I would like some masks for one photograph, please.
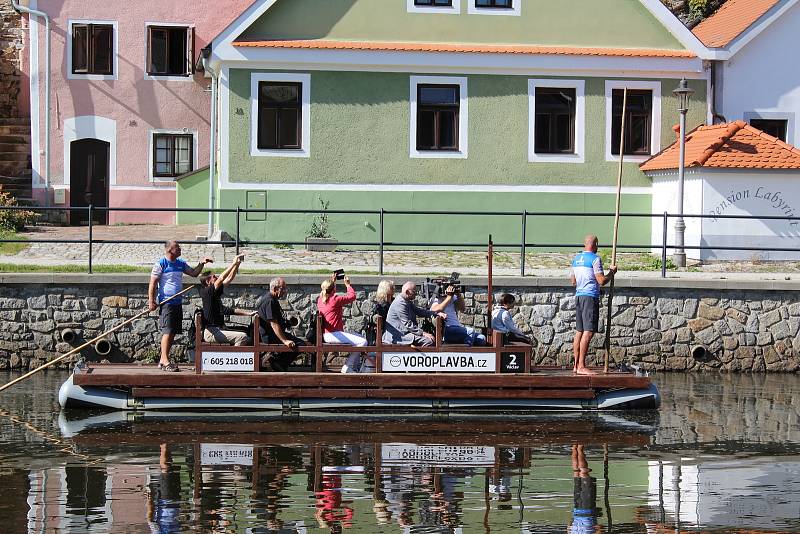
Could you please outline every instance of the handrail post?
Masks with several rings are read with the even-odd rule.
[[[667,244],[668,220],[668,213],[665,211],[663,214],[662,239],[662,254],[661,277],[666,279]]]
[[[88,210],[88,241],[89,239],[88,248],[88,273],[91,274],[93,273],[93,256],[92,252],[93,246],[93,205],[89,203]]]
[[[521,232],[522,236],[521,248],[520,269],[520,276],[523,277],[525,276],[525,270],[526,238],[526,232],[527,210],[522,211],[522,228]]]
[[[235,249],[235,253],[237,257],[240,252],[240,219],[241,209],[240,205],[237,205],[236,214],[236,228]]]
[[[383,275],[384,271],[384,208],[381,207],[379,217],[379,257],[379,275]]]

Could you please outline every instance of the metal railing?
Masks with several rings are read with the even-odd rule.
[[[574,249],[582,247],[583,243],[528,243],[528,219],[550,217],[613,218],[615,213],[595,212],[588,213],[560,212],[458,211],[422,210],[358,210],[292,209],[213,208],[172,208],[96,207],[91,205],[86,207],[50,207],[0,206],[0,212],[11,210],[41,212],[85,212],[87,216],[87,239],[0,239],[0,243],[23,243],[88,244],[88,274],[93,273],[93,246],[97,244],[163,244],[165,240],[136,240],[94,239],[93,234],[94,227],[100,225],[92,220],[96,212],[147,212],[235,214],[235,236],[228,240],[181,240],[185,244],[214,244],[234,247],[237,255],[242,246],[265,245],[305,245],[306,241],[270,240],[241,240],[241,214],[288,214],[371,215],[379,217],[378,241],[337,241],[337,245],[355,247],[378,247],[378,273],[384,275],[384,256],[387,248],[404,249],[425,247],[478,248],[486,246],[486,242],[416,242],[386,241],[385,236],[386,216],[411,216],[432,215],[445,217],[484,216],[518,218],[520,226],[520,241],[511,243],[495,242],[493,247],[503,249],[518,249],[520,254],[520,276],[525,276],[526,262],[526,252],[530,249]],[[667,250],[676,248],[675,244],[667,242],[669,220],[682,215],[665,212],[663,214],[641,213],[620,213],[620,219],[651,219],[655,225],[659,219],[662,225],[662,239],[660,243],[639,244],[617,243],[617,249],[642,250],[661,250],[661,276],[666,278],[667,266]],[[775,247],[684,245],[685,250],[740,251],[765,252],[794,252],[800,254],[800,247]],[[683,214],[684,219],[723,219],[769,221],[800,221],[800,217],[735,215]]]

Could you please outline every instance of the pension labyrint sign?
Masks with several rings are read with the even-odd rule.
[[[757,211],[765,207],[773,211],[776,216],[794,217],[798,215],[787,197],[782,191],[763,185],[759,185],[731,191],[709,210],[709,214],[714,216],[725,215],[729,208],[735,207],[749,212],[743,205],[746,204]],[[787,221],[792,228],[798,228],[800,221],[791,220]],[[718,218],[712,218],[711,222],[717,222]]]

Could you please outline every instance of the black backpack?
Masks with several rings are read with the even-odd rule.
[[[316,335],[317,333],[316,328],[318,313],[317,311],[312,311],[309,320],[309,324],[306,330],[305,334],[305,338],[309,344],[316,344]]]

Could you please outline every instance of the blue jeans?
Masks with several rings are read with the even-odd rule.
[[[463,344],[470,346],[486,346],[486,339],[484,335],[470,327],[460,326],[448,326],[446,325],[444,329],[444,343]]]

